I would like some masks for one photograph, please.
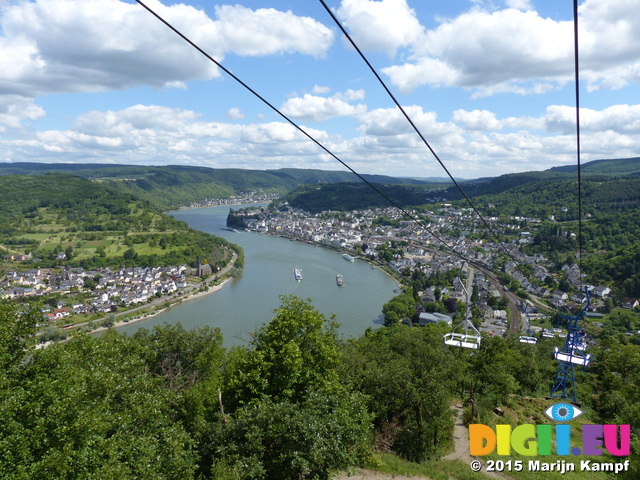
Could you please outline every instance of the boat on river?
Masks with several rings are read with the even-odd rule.
[[[336,279],[337,286],[342,287],[344,284],[344,279],[342,275],[341,274],[337,274]]]
[[[355,261],[355,259],[354,257],[346,253],[342,255],[343,258],[348,261],[353,262]]]
[[[293,272],[294,270],[294,277],[297,281],[301,281],[303,277],[302,276],[302,269],[298,267],[294,267]]]

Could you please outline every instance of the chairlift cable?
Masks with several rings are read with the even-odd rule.
[[[592,355],[584,353],[587,346],[584,333],[580,331],[586,312],[590,306],[590,298],[588,289],[584,288],[586,303],[579,313],[574,316],[562,315],[567,321],[567,336],[563,349],[554,348],[554,357],[559,363],[550,394],[549,399],[559,398],[564,399],[570,398],[572,402],[577,404],[577,390],[575,376],[575,366],[586,368],[592,359]],[[581,159],[580,136],[579,57],[578,26],[578,9],[577,0],[573,0],[573,22],[574,60],[576,125],[578,196],[578,221],[579,279],[582,291],[582,220],[581,197]]]
[[[580,98],[579,75],[579,49],[578,26],[578,0],[573,0],[573,15],[574,19],[573,23],[574,39],[574,58],[575,94],[576,134],[577,175],[578,183],[578,260],[580,289],[582,292],[582,256],[583,252],[582,221],[582,206],[581,183],[581,158],[580,113]]]

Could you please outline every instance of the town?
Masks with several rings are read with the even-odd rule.
[[[44,318],[52,322],[65,318],[73,314],[85,314],[93,312],[108,313],[117,311],[119,306],[128,307],[145,303],[152,299],[171,294],[188,286],[185,274],[188,266],[182,265],[175,267],[124,268],[112,271],[108,268],[96,270],[85,270],[81,268],[66,267],[61,269],[33,269],[22,272],[15,270],[7,272],[0,282],[0,290],[2,298],[13,299],[38,296],[54,296],[59,299],[42,308]],[[5,255],[4,260],[24,260],[23,256]],[[65,301],[64,297],[73,297],[73,301]]]
[[[505,334],[509,316],[516,317],[525,312],[532,320],[546,318],[544,311],[567,309],[581,304],[584,300],[578,266],[574,263],[563,265],[559,274],[552,271],[552,262],[540,254],[525,254],[523,247],[531,243],[541,219],[513,217],[506,220],[493,217],[485,219],[505,240],[498,244],[471,209],[459,208],[446,204],[432,211],[422,212],[410,210],[411,219],[396,208],[380,208],[346,212],[325,212],[311,214],[284,204],[276,208],[247,208],[231,214],[241,216],[248,230],[266,234],[283,236],[341,250],[389,268],[395,275],[409,277],[417,271],[427,276],[456,269],[464,270],[467,276],[467,292],[477,289],[479,298],[477,304],[482,313],[482,331]],[[597,317],[611,291],[606,285],[588,286],[592,297],[591,308],[592,314]],[[440,293],[465,303],[466,295],[461,281],[455,281]],[[420,321],[443,321],[451,325],[451,317],[423,313]],[[435,287],[421,292],[423,302],[435,301]],[[622,307],[633,308],[639,304],[636,299],[625,299]],[[544,330],[523,322],[521,327],[536,331]],[[556,329],[548,328],[544,336],[553,336],[559,333]],[[525,276],[517,266],[525,265],[531,276]],[[502,283],[492,272],[503,272]],[[511,315],[507,314],[506,302],[511,304]]]

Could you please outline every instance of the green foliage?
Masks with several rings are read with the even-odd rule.
[[[379,450],[390,451],[413,461],[435,460],[450,448],[453,420],[450,407],[454,397],[468,400],[475,421],[497,421],[491,410],[497,406],[521,404],[524,397],[540,398],[548,393],[557,364],[549,353],[561,340],[543,340],[532,346],[496,337],[483,338],[480,348],[474,352],[442,346],[444,326],[432,325],[422,328],[400,325],[367,331],[361,338],[339,341],[335,323],[318,312],[308,301],[285,295],[271,322],[258,329],[249,345],[225,351],[219,330],[206,328],[186,332],[180,325],[165,325],[124,337],[112,329],[99,337],[80,335],[42,350],[33,350],[33,327],[40,314],[35,305],[0,303],[0,474],[0,478],[108,479],[113,478],[169,479],[272,480],[328,479],[331,471],[372,461],[372,438]],[[616,311],[604,320],[612,325],[613,333],[604,335],[587,374],[577,372],[583,409],[593,422],[632,425],[632,466],[639,453],[640,411],[640,346],[619,341],[618,329],[636,328],[636,313]],[[540,407],[512,421],[534,423],[545,421]],[[451,473],[443,461],[436,463],[437,479]],[[636,478],[639,470],[634,466],[624,478]]]
[[[14,367],[20,362],[24,360],[31,351],[35,345],[35,326],[39,319],[39,313],[37,304],[20,304],[10,303],[6,301],[0,301],[0,372],[3,372]]]
[[[369,410],[373,413],[378,445],[383,448],[390,449],[411,460],[418,461],[437,454],[444,445],[448,445],[451,439],[452,418],[449,406],[456,386],[457,378],[462,373],[462,363],[442,347],[442,329],[435,326],[421,328],[400,325],[369,332],[357,340],[352,340],[345,345],[342,352],[342,374],[354,389],[363,393],[369,398]]]
[[[3,420],[0,431],[0,472],[13,472],[13,478],[95,478],[153,478],[178,479],[190,477],[195,469],[195,461],[189,436],[182,426],[171,419],[171,393],[146,370],[145,349],[131,339],[116,335],[108,335],[102,339],[80,336],[64,344],[54,345],[35,354],[30,362],[14,375],[8,388],[13,392],[11,396],[3,395],[0,405]]]
[[[404,293],[394,297],[382,306],[382,312],[384,315],[384,326],[390,326],[398,324],[405,319],[412,319],[415,313],[415,301],[413,296]]]
[[[0,200],[0,243],[19,246],[41,259],[37,267],[55,267],[61,264],[90,268],[133,266],[167,266],[183,264],[194,265],[198,256],[214,265],[226,264],[231,256],[231,249],[240,250],[221,238],[190,229],[186,224],[160,212],[143,201],[128,194],[118,193],[82,178],[59,174],[40,176],[0,176],[0,190],[7,193]],[[65,258],[61,260],[56,256],[64,252]]]
[[[305,397],[308,392],[328,387],[337,381],[335,370],[338,364],[337,335],[337,325],[333,320],[328,320],[308,302],[294,296],[281,296],[281,305],[276,311],[276,315],[270,322],[259,329],[252,343],[252,348],[236,365],[230,383],[237,403],[247,403],[253,399],[266,396],[275,399],[299,401]]]
[[[328,479],[329,469],[344,467],[361,461],[368,450],[369,416],[359,395],[351,393],[340,384],[337,371],[339,356],[335,322],[329,321],[306,301],[293,296],[281,296],[282,303],[271,322],[259,329],[248,351],[236,350],[229,366],[227,395],[233,415],[231,421],[217,433],[218,443],[224,446],[224,457],[234,459],[243,465],[242,478],[287,479]]]
[[[302,402],[278,401],[267,398],[251,403],[238,410],[232,421],[224,430],[222,438],[218,439],[218,458],[225,458],[225,468],[229,469],[229,459],[238,459],[230,467],[241,473],[243,479],[287,480],[302,479],[328,480],[331,469],[344,468],[361,462],[362,458],[368,454],[369,416],[360,397],[339,391],[310,391]]]
[[[374,207],[389,207],[389,202],[369,186],[364,183],[339,183],[337,184],[330,184],[302,186],[284,196],[281,200],[286,201],[292,206],[313,213],[318,213],[325,210],[344,211]],[[419,205],[425,203],[423,188],[415,186],[401,185],[377,185],[376,187],[400,206]]]
[[[0,164],[0,175],[39,175],[56,172],[87,178],[124,194],[130,194],[142,199],[165,211],[207,199],[224,198],[246,192],[259,190],[284,193],[304,184],[347,182],[353,181],[354,177],[351,172],[301,169],[285,169],[264,171],[240,169],[218,169],[190,166],[152,166],[72,164],[13,163],[15,164]],[[363,175],[367,180],[376,183],[391,183],[421,184],[425,182],[375,175]]]

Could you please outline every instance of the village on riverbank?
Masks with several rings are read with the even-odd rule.
[[[197,268],[190,268],[185,265],[165,267],[131,267],[112,270],[108,268],[88,270],[78,267],[65,267],[61,269],[32,269],[24,271],[10,270],[0,281],[1,297],[10,300],[37,298],[47,299],[41,308],[42,322],[37,325],[40,340],[44,342],[63,339],[72,331],[94,331],[140,320],[155,315],[177,303],[216,291],[233,276],[237,257],[235,252],[227,265],[222,269],[198,262]],[[22,255],[6,255],[4,261],[25,261]]]

